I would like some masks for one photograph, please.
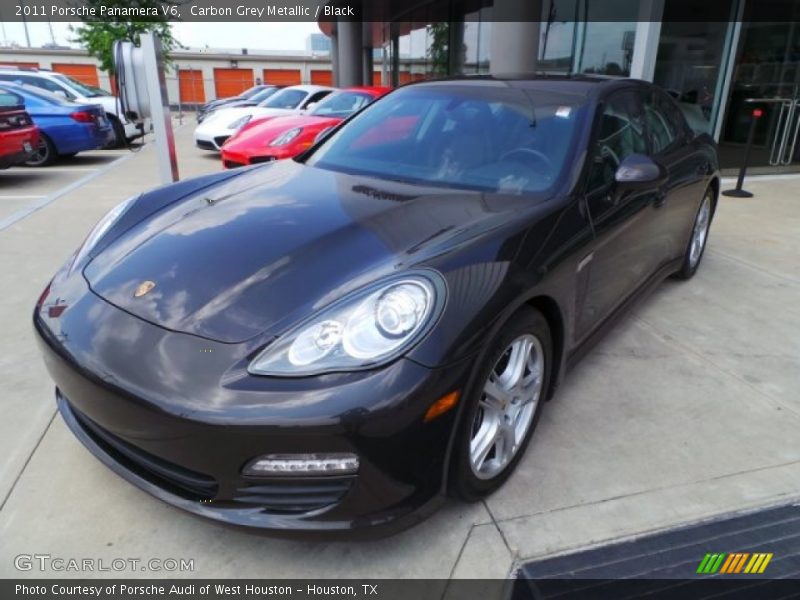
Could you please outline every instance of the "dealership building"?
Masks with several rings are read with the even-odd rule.
[[[799,135],[800,131],[800,1],[794,0],[602,0],[442,0],[419,4],[395,2],[363,3],[362,23],[320,21],[320,29],[331,38],[334,79],[341,85],[357,85],[373,80],[375,48],[380,51],[383,82],[395,85],[417,79],[462,74],[529,72],[599,74],[651,80],[667,89],[680,103],[693,128],[710,133],[719,142],[723,167],[739,166],[754,112],[760,112],[750,164],[769,172],[798,171],[800,167]]]

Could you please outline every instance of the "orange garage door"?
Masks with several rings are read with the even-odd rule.
[[[179,91],[181,103],[205,103],[205,96],[202,71],[193,69],[180,69],[178,73],[179,75]]]
[[[87,64],[72,64],[62,63],[64,64],[52,63],[52,70],[74,78],[82,83],[93,86],[99,86],[97,69],[95,65]]]
[[[372,81],[372,85],[375,86],[382,86],[382,73],[379,71],[374,71],[373,74]]]
[[[268,84],[285,86],[298,85],[301,83],[301,75],[300,70],[290,69],[263,69],[263,83]]]
[[[216,98],[226,98],[235,96],[254,85],[253,69],[224,68],[214,68],[214,78]]]
[[[311,70],[311,83],[316,85],[333,86],[332,72],[329,70]]]

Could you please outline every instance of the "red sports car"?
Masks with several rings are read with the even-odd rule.
[[[346,118],[389,91],[387,87],[351,87],[332,93],[318,104],[306,114],[260,119],[246,125],[228,140],[221,148],[221,157],[225,168],[230,168],[294,157],[309,148],[321,133],[337,125]]]
[[[23,163],[30,157],[38,146],[39,138],[39,131],[28,114],[25,110],[23,98],[17,94],[3,90],[0,94],[0,169]]]

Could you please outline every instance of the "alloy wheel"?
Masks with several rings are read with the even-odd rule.
[[[27,165],[32,166],[38,166],[46,163],[50,157],[50,148],[46,141],[41,136],[40,138],[35,151],[26,162]]]
[[[532,423],[542,392],[545,371],[543,347],[538,338],[530,334],[525,334],[512,341],[495,364],[484,385],[472,425],[469,449],[470,466],[475,476],[480,479],[489,479],[501,473],[515,457]]]
[[[710,196],[706,195],[703,200],[697,215],[692,235],[689,253],[689,265],[692,269],[696,266],[702,254],[707,238],[710,223],[711,209],[711,203]]]

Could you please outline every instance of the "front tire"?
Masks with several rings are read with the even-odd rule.
[[[525,307],[513,315],[490,343],[490,347],[478,369],[479,375],[473,388],[464,398],[466,402],[457,437],[450,482],[451,494],[468,501],[475,501],[497,490],[510,475],[523,455],[538,421],[549,383],[549,375],[552,357],[552,342],[549,327],[543,315],[534,309]]]
[[[683,262],[679,271],[674,274],[675,279],[687,280],[694,276],[699,266],[704,253],[708,237],[711,221],[713,217],[715,205],[714,191],[710,187],[706,192],[697,211],[688,245],[686,249]]]

